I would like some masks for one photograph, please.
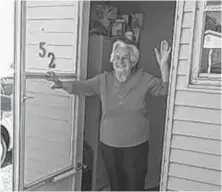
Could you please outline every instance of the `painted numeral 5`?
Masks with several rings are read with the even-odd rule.
[[[46,48],[45,50],[44,45],[47,43],[43,42],[40,42],[39,44],[39,48],[41,51],[41,53],[39,53],[40,58],[41,57],[45,57],[46,53]]]

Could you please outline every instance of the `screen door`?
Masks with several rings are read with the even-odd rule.
[[[16,39],[15,61],[16,65],[14,108],[14,126],[15,130],[14,157],[14,190],[68,191],[77,190],[81,190],[82,151],[83,140],[84,98],[72,95],[62,90],[51,90],[52,83],[45,80],[45,75],[47,71],[55,71],[61,79],[65,80],[86,78],[86,67],[89,15],[89,2],[79,1],[16,1],[16,29],[15,33]]]

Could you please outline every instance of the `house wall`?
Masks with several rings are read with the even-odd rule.
[[[184,7],[181,2],[181,4],[177,23],[182,26],[177,28],[177,33],[175,37],[176,48],[175,49],[175,61],[173,61],[174,68],[173,69],[172,85],[170,93],[170,106],[168,124],[165,137],[165,152],[164,156],[165,160],[165,164],[163,167],[162,190],[168,190],[185,191],[189,190],[196,191],[205,191],[221,190],[221,93],[217,90],[203,89],[187,88],[187,82],[191,55],[195,50],[192,49],[192,43],[195,39],[192,40],[192,32],[194,24],[194,17],[197,10],[195,7],[195,1],[185,1]]]

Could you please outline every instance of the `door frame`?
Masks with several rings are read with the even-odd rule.
[[[25,64],[25,54],[26,40],[25,35],[26,27],[26,17],[25,19],[26,12],[25,1],[14,1],[14,12],[15,10],[14,19],[14,33],[15,45],[14,52],[15,74],[14,80],[13,111],[13,137],[14,141],[13,154],[13,162],[16,162],[13,165],[13,178],[12,183],[13,187],[13,191],[20,191],[24,189],[24,149],[21,148],[24,146],[24,141],[23,137],[24,131],[21,127],[24,125],[24,114],[22,118],[21,112],[23,109],[22,100],[24,95],[23,90],[24,86]],[[77,73],[78,79],[86,79],[87,75],[87,68],[88,46],[89,29],[90,11],[90,1],[79,1],[78,6],[78,25],[77,52],[76,57],[77,65]],[[79,120],[74,122],[74,127],[78,127],[75,129],[74,148],[74,162],[75,162],[74,166],[76,167],[78,161],[82,163],[83,145],[84,122],[85,104],[85,98],[81,96],[76,96],[74,100],[77,104],[73,110],[74,118]],[[81,191],[82,170],[76,171],[72,186],[73,190]]]
[[[169,84],[167,100],[167,106],[166,113],[164,130],[163,145],[162,157],[161,168],[160,189],[160,191],[166,191],[167,189],[167,181],[169,169],[170,149],[172,132],[173,122],[174,105],[175,101],[176,82],[177,76],[178,62],[179,52],[180,42],[181,32],[182,18],[183,14],[184,1],[176,0],[176,4],[174,21],[173,38],[172,55],[170,71]]]

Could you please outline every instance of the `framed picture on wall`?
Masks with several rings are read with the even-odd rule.
[[[121,15],[121,17],[125,22],[127,26],[129,23],[129,17],[131,16],[127,15]]]
[[[143,28],[143,20],[144,16],[143,13],[133,13],[131,14],[132,20],[132,28]]]
[[[116,36],[123,35],[125,30],[125,21],[123,20],[116,20],[116,21],[112,23],[112,36]]]

